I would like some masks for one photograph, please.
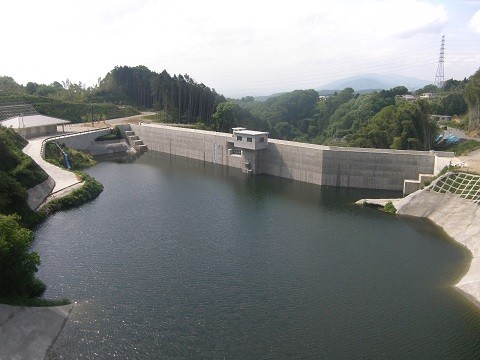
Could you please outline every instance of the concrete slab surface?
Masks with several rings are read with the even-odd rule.
[[[74,305],[69,305],[54,307],[23,307],[0,304],[0,360],[21,359],[29,360],[44,359],[50,346],[53,344],[63,327]]]

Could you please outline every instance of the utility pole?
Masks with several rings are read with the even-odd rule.
[[[444,84],[444,60],[445,40],[445,35],[443,35],[442,38],[440,50],[439,60],[434,84],[439,88],[443,88]]]

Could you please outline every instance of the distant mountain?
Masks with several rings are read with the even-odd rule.
[[[317,88],[316,91],[329,90],[342,90],[348,87],[352,88],[356,91],[365,90],[380,90],[384,89],[387,90],[399,86],[406,86],[411,92],[432,83],[428,81],[415,78],[392,74],[362,74],[334,81]]]
[[[262,96],[255,96],[254,99],[255,101],[259,101],[261,102],[266,101],[270,98],[276,97],[281,95],[285,93],[286,92],[281,92],[279,93],[275,93],[270,95]]]

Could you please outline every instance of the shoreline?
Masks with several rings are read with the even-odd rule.
[[[397,210],[396,214],[402,216],[410,216],[426,218],[444,230],[447,235],[455,242],[465,247],[472,255],[468,270],[457,282],[453,287],[458,291],[480,310],[480,207],[474,202],[463,198],[452,193],[438,193],[431,190],[431,186],[413,193],[401,199],[364,199],[360,200],[355,204],[370,206],[384,207],[385,203],[391,201]]]
[[[428,218],[443,229],[451,238],[469,250],[472,255],[471,263],[468,270],[463,276],[455,285],[467,298],[480,308],[480,207],[474,202],[460,197],[452,193],[437,193],[427,188],[398,201],[394,204],[397,209],[397,214],[402,215],[409,215]]]
[[[480,309],[480,300],[471,294],[464,291],[456,285],[455,284],[454,289],[462,295],[474,305],[478,308]]]

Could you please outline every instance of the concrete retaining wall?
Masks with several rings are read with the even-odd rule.
[[[45,181],[39,184],[34,187],[27,190],[28,196],[27,205],[33,210],[37,210],[44,200],[48,197],[55,186],[55,182],[53,178],[49,176]]]
[[[103,129],[67,135],[50,138],[46,141],[54,141],[60,144],[65,144],[67,147],[75,149],[84,151],[88,151],[90,147],[95,145],[95,139],[100,136],[110,134],[112,129],[107,128]]]
[[[131,128],[150,149],[174,155],[245,169],[246,163],[250,163],[254,173],[262,173],[322,185],[402,191],[404,179],[417,179],[420,173],[434,173],[435,155],[429,152],[331,147],[287,141],[268,139],[268,149],[254,151],[242,149],[242,156],[228,154],[233,142],[232,134],[220,133],[149,124],[131,124]]]

